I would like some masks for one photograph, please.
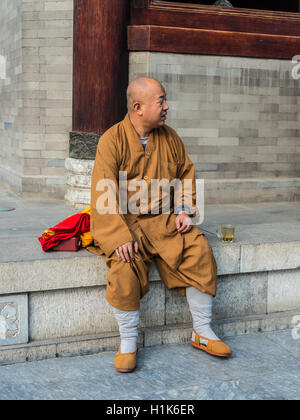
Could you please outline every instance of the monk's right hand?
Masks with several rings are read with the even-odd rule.
[[[123,260],[123,262],[128,262],[128,263],[132,260],[134,260],[134,252],[137,253],[138,253],[138,242],[136,241],[134,242],[128,242],[116,249],[116,252],[117,256]]]

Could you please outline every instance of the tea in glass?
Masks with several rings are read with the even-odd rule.
[[[221,228],[221,232],[222,240],[225,242],[233,242],[235,237],[235,227],[231,225],[223,225]]]

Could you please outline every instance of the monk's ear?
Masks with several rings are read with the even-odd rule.
[[[135,102],[133,105],[133,111],[140,115],[142,114],[142,107],[140,102]]]

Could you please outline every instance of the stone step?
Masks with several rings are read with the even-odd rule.
[[[270,202],[299,201],[300,197],[300,178],[277,177],[251,178],[226,178],[214,179],[208,178],[207,174],[203,177],[198,170],[197,175],[199,179],[205,178],[205,204],[257,203]],[[73,205],[87,205],[90,201],[91,176],[94,164],[93,160],[66,158],[67,182],[67,186],[66,201]]]
[[[105,299],[106,277],[107,270],[104,257],[95,256],[84,250],[76,254],[68,253],[40,254],[39,260],[0,262],[0,313],[3,317],[4,310],[10,314],[11,324],[3,337],[0,330],[0,349],[7,345],[23,345],[29,342],[29,347],[46,340],[58,344],[69,337],[78,337],[79,342],[86,341],[80,337],[104,334],[110,344],[118,335],[118,328],[111,309]],[[255,238],[259,237],[256,227],[243,226],[243,234],[247,233],[248,241],[242,238],[231,244],[224,244],[208,234],[208,239],[213,249],[219,269],[218,293],[214,305],[214,320],[222,334],[246,332],[252,324],[255,331],[259,331],[265,320],[268,329],[275,321],[274,328],[290,328],[294,312],[300,309],[300,241],[255,243]],[[175,331],[174,340],[181,340],[181,333],[186,338],[190,329],[191,318],[186,299],[173,290],[167,291],[160,279],[156,267],[152,265],[149,275],[150,291],[141,302],[141,328],[148,337],[165,336],[166,331]],[[38,244],[32,242],[30,255],[36,255]],[[268,230],[266,225],[260,225],[260,235],[264,229],[266,238]],[[155,339],[146,339],[154,345],[160,341]],[[287,320],[286,311],[295,311],[287,314],[292,317]],[[18,241],[15,237],[14,246],[18,245]],[[7,249],[11,246],[8,240]],[[205,227],[212,229],[212,225]]]
[[[120,343],[119,332],[106,332],[94,335],[70,337],[29,342],[28,344],[23,344],[0,347],[0,365],[5,365],[61,357],[72,357],[82,355],[96,354],[105,351],[116,351]],[[225,339],[230,337],[261,332],[266,332],[284,330],[290,330],[292,336],[292,329],[295,325],[294,321],[297,316],[299,317],[299,311],[287,311],[278,313],[256,316],[247,316],[240,318],[235,318],[224,320],[214,321],[212,324],[214,331],[221,337]],[[156,346],[165,344],[188,343],[191,337],[192,323],[181,324],[155,327],[149,328],[140,328],[139,333],[138,344],[139,348]]]
[[[119,341],[118,328],[111,309],[105,298],[107,267],[103,256],[98,257],[84,250],[77,253],[43,253],[37,239],[42,230],[54,225],[75,211],[57,203],[24,203],[14,199],[2,200],[15,207],[17,211],[1,214],[0,228],[0,358],[3,362],[74,354],[115,348]],[[214,306],[214,326],[219,334],[228,335],[259,331],[292,328],[294,316],[300,313],[300,245],[299,208],[293,203],[266,203],[258,205],[217,205],[205,207],[205,223],[200,227],[210,232],[206,234],[215,255],[219,270],[218,292]],[[175,291],[166,290],[153,264],[149,272],[150,291],[141,302],[141,345],[154,345],[169,342],[180,342],[188,339],[191,328],[191,317],[186,300]],[[222,243],[213,233],[224,222],[237,225],[236,241],[230,244]]]

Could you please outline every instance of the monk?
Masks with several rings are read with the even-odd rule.
[[[164,87],[157,80],[150,78],[138,78],[130,83],[127,93],[128,103],[128,112],[125,119],[108,130],[99,141],[92,177],[91,218],[91,233],[95,243],[106,256],[106,263],[108,267],[106,297],[107,301],[111,305],[120,330],[121,344],[114,359],[115,368],[121,372],[130,372],[136,368],[140,301],[149,289],[148,272],[153,259],[161,278],[168,289],[176,289],[182,296],[186,296],[193,319],[193,327],[191,343],[194,347],[216,356],[224,357],[231,356],[232,350],[215,335],[210,325],[212,316],[212,305],[217,289],[217,267],[211,248],[202,232],[191,220],[197,214],[196,203],[195,168],[187,153],[182,141],[174,130],[165,124],[169,108]],[[174,179],[183,185],[191,184],[191,188],[182,188],[183,194],[175,193],[176,188],[170,188],[170,202],[167,207],[164,202],[163,182],[171,183]],[[153,185],[159,186],[159,194],[154,194]]]

